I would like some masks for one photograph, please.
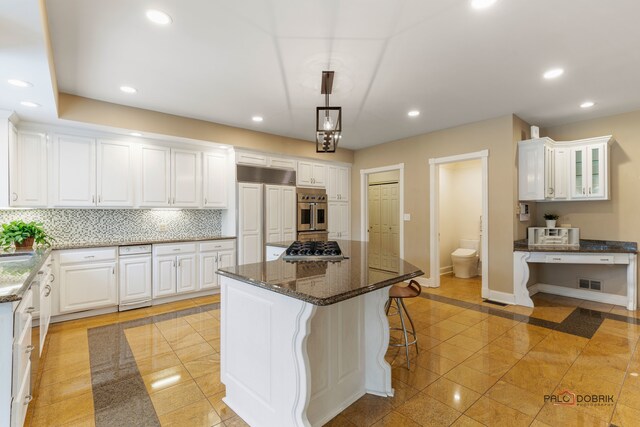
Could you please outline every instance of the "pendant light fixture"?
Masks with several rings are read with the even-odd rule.
[[[329,97],[332,92],[334,73],[333,71],[322,71],[321,94],[325,95],[325,107],[317,107],[316,118],[316,152],[321,153],[331,153],[335,152],[339,140],[341,136],[341,107],[330,107]]]

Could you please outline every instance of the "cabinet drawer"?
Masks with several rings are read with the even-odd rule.
[[[185,253],[196,253],[196,243],[185,243],[183,244],[156,245],[153,245],[153,251],[154,255],[165,255]]]
[[[235,249],[235,241],[231,240],[223,240],[219,241],[211,241],[203,242],[199,244],[199,248],[200,252],[205,252],[223,250],[231,250]]]
[[[31,338],[32,320],[30,316],[20,336],[17,336],[13,347],[13,388],[14,394],[18,391],[22,380],[27,370],[30,359],[31,352],[34,351]]]
[[[267,156],[259,154],[251,153],[237,153],[236,163],[241,164],[259,165],[263,166],[267,166]]]
[[[62,265],[66,264],[90,262],[101,261],[111,261],[116,259],[116,248],[105,248],[103,249],[97,249],[70,251],[64,251],[60,252],[60,264]]]
[[[14,313],[14,336],[16,339],[21,336],[24,330],[26,324],[31,322],[32,314],[35,310],[33,302],[33,293],[30,288],[28,291],[24,293],[22,300],[19,304]]]
[[[20,385],[18,389],[13,392],[13,400],[11,406],[11,426],[23,426],[25,419],[29,403],[32,399],[30,387],[31,370],[30,363],[28,361],[25,374],[21,379]]]
[[[604,255],[592,254],[561,254],[559,255],[548,255],[544,258],[546,263],[553,263],[576,264],[614,264],[614,256],[608,254]]]

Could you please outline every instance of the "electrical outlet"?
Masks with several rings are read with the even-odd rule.
[[[167,224],[165,223],[161,223],[159,226],[159,231],[162,232],[166,232],[167,230]]]
[[[403,220],[406,221],[410,221],[411,219],[411,215],[412,214],[407,213],[403,214]]]

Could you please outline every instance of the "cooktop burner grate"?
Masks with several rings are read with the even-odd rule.
[[[287,261],[339,261],[345,259],[339,246],[336,241],[296,241],[287,248],[283,259]]]

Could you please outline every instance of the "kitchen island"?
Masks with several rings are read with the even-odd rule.
[[[354,241],[339,241],[340,249],[349,258],[338,262],[287,262],[282,259],[221,269],[221,282],[221,379],[226,387],[225,403],[251,426],[321,426],[366,393],[392,397],[391,368],[384,358],[389,342],[389,325],[384,309],[390,286],[424,274],[420,269],[398,258],[398,271],[390,272],[369,268],[367,243]]]

